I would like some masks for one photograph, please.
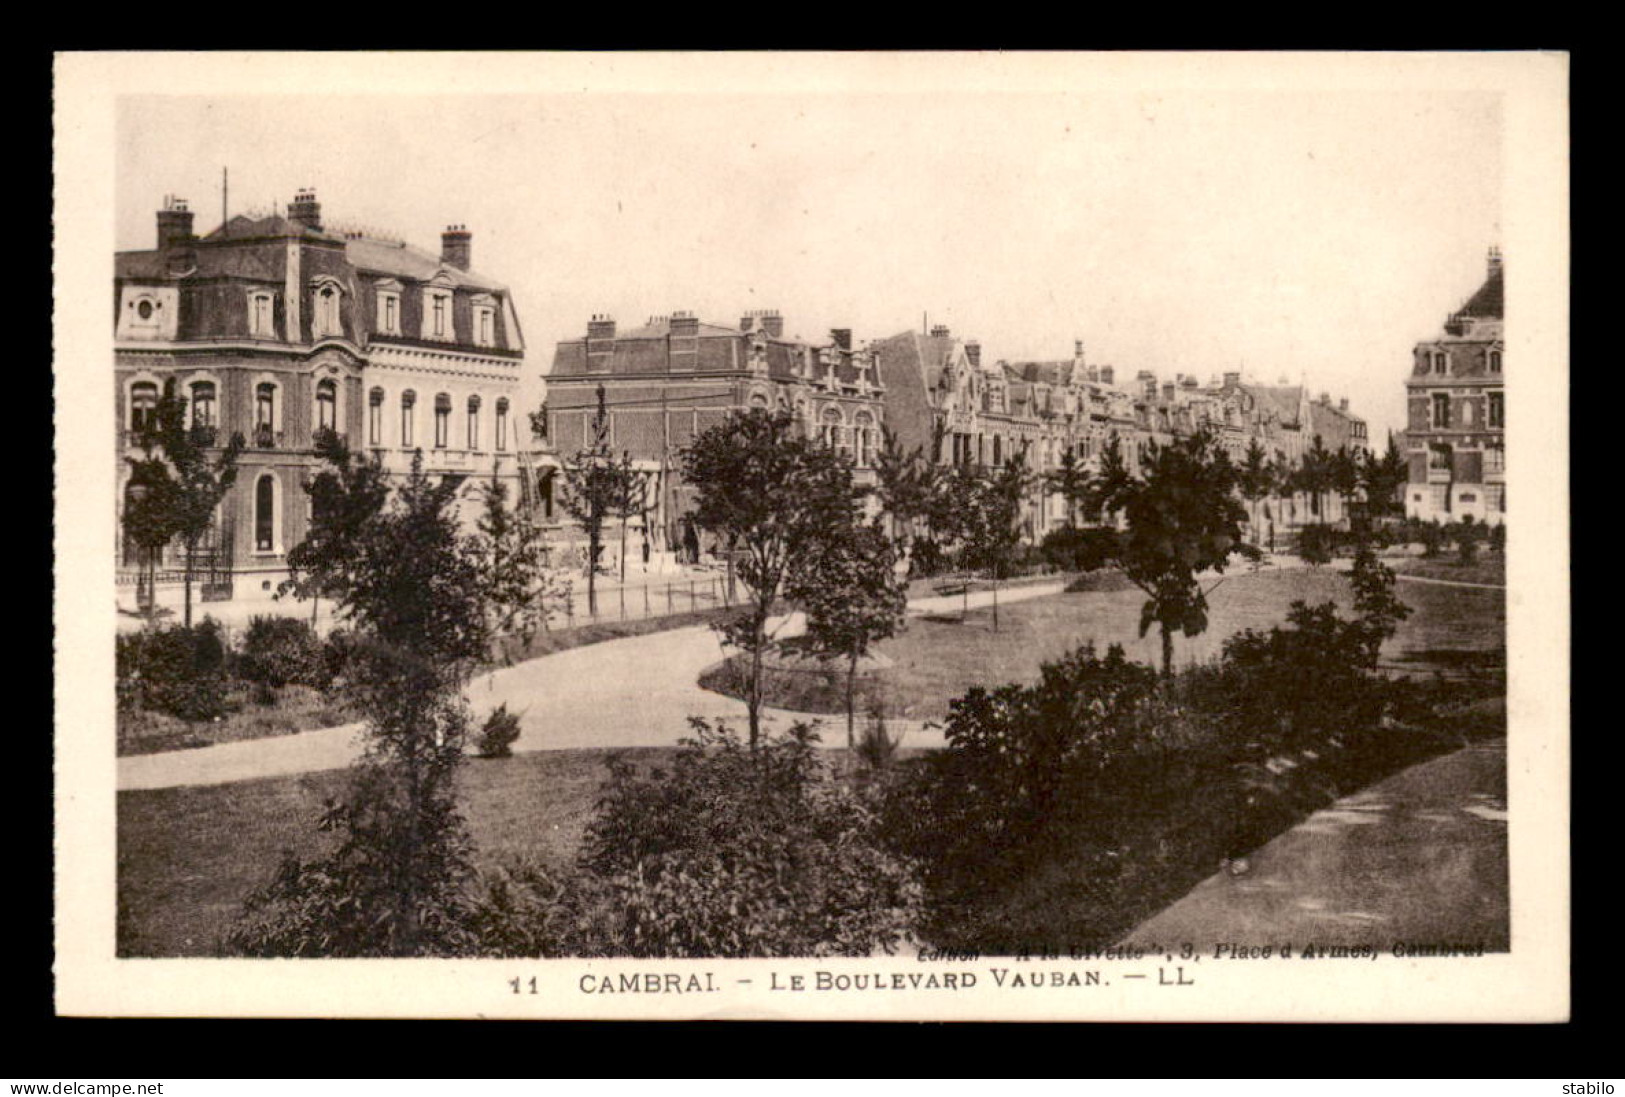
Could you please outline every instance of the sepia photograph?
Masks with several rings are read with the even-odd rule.
[[[61,54],[57,64],[57,1010],[214,1015],[1280,1020],[1562,1020],[1568,1008],[1567,58],[1556,54]]]

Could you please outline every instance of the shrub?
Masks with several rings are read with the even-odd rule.
[[[891,737],[886,725],[884,705],[877,700],[870,710],[868,719],[856,745],[856,755],[871,771],[881,771],[891,764],[901,743],[901,737]]]
[[[251,620],[244,636],[238,667],[240,676],[251,682],[275,688],[297,683],[320,687],[326,684],[325,667],[321,645],[310,625],[301,619],[275,616],[256,615]]]
[[[1490,551],[1496,553],[1504,553],[1506,543],[1506,533],[1505,522],[1491,525],[1488,531],[1488,543]]]
[[[1471,565],[1476,562],[1479,541],[1485,534],[1482,526],[1473,521],[1472,515],[1464,517],[1455,532],[1455,541],[1457,545],[1460,565]]]
[[[508,710],[504,702],[489,714],[483,724],[476,741],[476,749],[478,756],[486,758],[503,758],[512,756],[512,744],[521,736],[520,716]]]
[[[1044,536],[1041,549],[1044,559],[1058,569],[1086,572],[1095,571],[1109,563],[1117,550],[1118,534],[1113,530],[1100,528],[1078,529],[1068,527],[1054,530]]]
[[[578,894],[577,903],[611,912],[607,920],[581,919],[602,936],[595,951],[621,955],[709,957],[863,955],[895,948],[916,919],[921,894],[910,863],[882,844],[876,807],[864,790],[846,787],[832,778],[815,751],[816,734],[800,723],[782,737],[766,738],[754,752],[728,727],[692,719],[695,737],[686,741],[672,769],[641,775],[625,760],[614,760],[598,811],[584,838],[582,866],[592,878]]]
[[[934,540],[923,537],[915,537],[911,545],[911,574],[918,578],[927,578],[941,574],[947,566],[948,562],[941,548]]]
[[[1318,568],[1332,559],[1336,538],[1335,532],[1330,526],[1316,523],[1304,526],[1299,534],[1298,554],[1304,562]]]
[[[225,651],[219,623],[207,617],[195,627],[174,626],[118,636],[116,644],[116,695],[121,706],[127,710],[139,707],[164,712],[189,721],[213,720],[227,712],[225,701]]]
[[[1419,523],[1416,532],[1416,539],[1423,545],[1423,558],[1434,558],[1440,555],[1445,541],[1445,531],[1442,524],[1435,518],[1432,522]]]

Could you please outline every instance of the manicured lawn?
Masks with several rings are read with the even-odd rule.
[[[1109,643],[1122,643],[1130,658],[1158,666],[1161,643],[1155,630],[1142,639],[1136,632],[1144,594],[1108,576],[1084,585],[1096,588],[1000,605],[998,632],[993,629],[991,608],[977,609],[961,620],[957,613],[910,619],[906,631],[877,648],[893,664],[860,689],[860,714],[878,691],[890,716],[940,720],[948,714],[948,702],[973,686],[1035,681],[1043,665],[1092,640],[1102,652]],[[1293,600],[1335,601],[1348,613],[1352,602],[1346,575],[1329,568],[1237,572],[1209,579],[1210,628],[1197,638],[1175,637],[1175,660],[1180,664],[1204,661],[1218,655],[1225,639],[1243,629],[1265,629],[1283,622]],[[1504,592],[1402,582],[1398,595],[1416,610],[1385,649],[1385,662],[1410,667],[1434,661],[1434,652],[1504,652]],[[785,671],[768,678],[768,704],[798,711],[845,713],[844,675]],[[715,667],[701,685],[737,696],[726,671]]]
[[[126,956],[204,956],[217,954],[218,941],[238,913],[245,895],[269,880],[286,849],[313,856],[322,840],[314,825],[327,799],[342,796],[348,773],[330,772],[212,786],[124,792],[118,795],[118,954]],[[606,775],[606,751],[529,752],[506,759],[469,759],[461,775],[461,802],[482,866],[495,864],[524,851],[554,866],[571,861]],[[668,748],[623,751],[641,764],[662,765],[674,752]]]
[[[230,684],[225,697],[228,712],[216,721],[190,722],[159,711],[118,712],[118,753],[122,756],[205,747],[213,744],[292,734],[349,723],[359,719],[358,713],[340,698],[300,684],[274,689],[275,703],[264,706],[254,701],[249,684],[240,681]]]
[[[1398,573],[1420,577],[1460,582],[1505,585],[1505,554],[1481,551],[1477,559],[1470,565],[1463,565],[1455,553],[1448,553],[1436,558],[1411,557],[1390,563]]]

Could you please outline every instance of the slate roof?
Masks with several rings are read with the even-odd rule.
[[[1262,407],[1275,409],[1280,421],[1288,424],[1297,423],[1304,390],[1302,386],[1266,386],[1250,384],[1242,384],[1242,389],[1252,395]]]
[[[1486,319],[1504,319],[1504,277],[1502,268],[1497,267],[1488,277],[1484,283],[1458,312],[1456,316]]]

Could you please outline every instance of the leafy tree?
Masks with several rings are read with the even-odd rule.
[[[1274,490],[1273,470],[1267,453],[1257,438],[1253,437],[1249,442],[1242,464],[1238,470],[1238,486],[1243,497],[1247,499],[1251,507],[1250,523],[1255,544],[1262,530],[1258,504]]]
[[[881,426],[881,445],[875,459],[876,486],[875,491],[881,506],[887,516],[892,538],[898,546],[906,545],[914,534],[919,521],[924,518],[928,508],[933,466],[925,460],[923,446],[905,451],[895,433],[886,425]]]
[[[1375,518],[1403,511],[1400,491],[1408,479],[1408,466],[1394,435],[1390,433],[1386,452],[1379,458],[1371,451],[1367,451],[1360,470],[1361,485],[1364,490],[1370,514]]]
[[[597,409],[589,427],[590,440],[565,467],[562,502],[565,508],[588,538],[588,557],[587,570],[589,615],[597,616],[595,577],[602,548],[605,523],[614,516],[627,497],[627,480],[633,475],[628,456],[615,457],[609,445],[609,425],[604,386],[597,387]]]
[[[1309,495],[1312,513],[1319,518],[1324,515],[1323,496],[1330,489],[1332,474],[1332,454],[1325,446],[1321,435],[1315,434],[1309,449],[1300,462],[1298,480],[1300,489]]]
[[[1069,446],[1064,451],[1056,468],[1045,474],[1044,481],[1047,488],[1063,497],[1067,505],[1068,526],[1075,529],[1078,524],[1078,512],[1088,507],[1093,497],[1094,476],[1077,456],[1075,450]]]
[[[963,510],[961,529],[967,566],[985,571],[992,583],[993,630],[998,631],[998,583],[1010,574],[1012,557],[1021,540],[1021,509],[1031,478],[1022,456],[1018,454],[993,473],[980,472],[968,478],[966,505]]]
[[[311,501],[311,519],[305,539],[288,552],[289,578],[280,584],[277,594],[311,599],[313,623],[319,598],[325,595],[342,603],[353,581],[354,568],[358,565],[359,540],[384,508],[389,494],[388,478],[379,455],[355,454],[335,432],[323,431],[316,438],[315,452],[327,466],[303,486]]]
[[[492,634],[499,638],[509,635],[517,636],[522,650],[552,617],[556,603],[569,596],[568,584],[559,581],[548,567],[548,549],[544,531],[527,508],[509,506],[508,489],[494,467],[491,479],[483,485],[483,507],[473,548],[483,578],[483,593]]]
[[[329,806],[319,825],[337,841],[328,855],[305,862],[289,854],[272,882],[251,896],[228,945],[247,955],[400,956],[457,954],[468,950],[466,888],[471,876],[471,845],[455,803],[454,784],[470,719],[461,690],[473,665],[487,650],[489,631],[484,582],[477,557],[460,533],[455,512],[457,481],[432,482],[423,474],[421,452],[389,505],[361,524],[352,541],[354,558],[339,595],[342,612],[358,631],[349,684],[367,719],[367,752],[354,768],[344,801]]]
[[[719,627],[728,643],[750,656],[750,671],[746,701],[749,714],[749,742],[754,750],[760,738],[763,658],[772,645],[766,629],[774,604],[786,590],[787,581],[817,556],[826,533],[854,523],[860,493],[853,487],[850,466],[828,447],[801,435],[791,414],[754,410],[733,416],[698,435],[681,454],[685,477],[697,493],[694,522],[739,550],[738,574],[750,592],[749,604]]]
[[[1358,451],[1350,451],[1347,446],[1341,446],[1328,458],[1328,485],[1331,490],[1336,492],[1343,502],[1343,511],[1345,515],[1351,513],[1351,507],[1361,487],[1361,466]]]
[[[1128,529],[1118,542],[1118,561],[1125,575],[1148,595],[1139,623],[1142,637],[1155,622],[1161,630],[1163,674],[1172,675],[1173,633],[1196,636],[1208,627],[1206,593],[1195,577],[1207,570],[1222,572],[1233,553],[1255,558],[1257,550],[1242,543],[1240,525],[1246,513],[1234,495],[1235,471],[1223,450],[1215,448],[1210,433],[1202,432],[1164,447],[1152,445],[1145,477],[1125,490],[1123,504]]]
[[[814,652],[847,660],[846,694],[847,748],[855,747],[855,683],[858,664],[874,644],[895,634],[905,617],[907,592],[895,573],[896,552],[891,540],[878,525],[857,523],[827,531],[819,540],[804,566],[792,576],[786,592],[806,613],[808,639]]]
[[[141,459],[127,458],[131,471],[123,520],[124,530],[141,549],[150,609],[156,610],[155,579],[156,564],[163,549],[178,532],[177,518],[180,508],[178,487],[166,461],[149,453]]]
[[[1411,615],[1412,610],[1396,594],[1396,580],[1394,572],[1380,561],[1367,538],[1361,537],[1358,543],[1349,579],[1354,593],[1354,607],[1360,616],[1361,642],[1365,658],[1362,665],[1368,670],[1375,669],[1381,645],[1395,633],[1400,622]]]
[[[224,447],[217,447],[214,426],[187,423],[187,401],[176,394],[174,382],[167,382],[150,418],[138,432],[137,443],[144,449],[148,462],[154,459],[153,450],[159,450],[171,471],[168,485],[153,493],[146,506],[161,505],[168,509],[167,521],[160,521],[182,540],[184,551],[184,626],[191,627],[193,581],[198,550],[204,536],[213,528],[216,510],[237,479],[237,462],[246,443],[240,433],[234,433]]]
[[[1097,474],[1092,482],[1087,505],[1091,514],[1109,515],[1118,510],[1135,483],[1135,478],[1130,474],[1123,452],[1122,441],[1117,432],[1113,431],[1102,449]]]

